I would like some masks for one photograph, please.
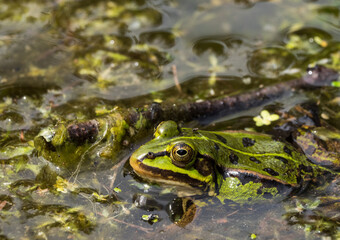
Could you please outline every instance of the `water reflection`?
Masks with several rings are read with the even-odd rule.
[[[248,66],[250,71],[257,76],[267,77],[272,78],[277,78],[290,68],[294,66],[296,59],[294,55],[290,52],[283,48],[279,47],[270,47],[266,48],[262,48],[253,52],[249,58],[248,62]]]

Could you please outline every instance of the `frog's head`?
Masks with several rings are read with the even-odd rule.
[[[163,183],[171,185],[190,187],[198,188],[205,191],[209,189],[213,190],[215,178],[213,163],[212,159],[199,153],[199,147],[192,137],[193,137],[193,133],[187,129],[182,129],[173,121],[166,121],[159,124],[154,134],[154,138],[135,151],[130,158],[130,164],[134,170],[139,176],[152,182]]]

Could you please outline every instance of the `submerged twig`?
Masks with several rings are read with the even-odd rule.
[[[117,219],[113,217],[109,218],[106,219],[108,220],[112,220],[126,225],[140,230],[145,232],[148,233],[154,230],[151,228],[146,228],[130,223],[125,222],[121,220]],[[99,213],[99,215],[103,216],[103,215]]]
[[[182,93],[182,90],[179,82],[177,73],[177,69],[176,65],[172,65],[172,69],[173,77],[175,84],[176,87],[179,93]]]
[[[121,162],[115,165],[111,168],[112,173],[111,177],[111,181],[109,187],[111,189],[113,189],[113,186],[117,176],[118,172],[118,171],[120,168],[125,162],[126,161],[121,161]]]

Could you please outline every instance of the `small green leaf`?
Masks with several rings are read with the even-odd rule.
[[[263,110],[262,112],[261,110],[260,116],[257,116],[252,119],[256,122],[256,126],[270,125],[271,123],[271,122],[275,121],[279,119],[279,115],[275,114],[270,114],[267,110]]]
[[[155,223],[159,221],[159,216],[155,214],[151,214],[147,215],[142,215],[142,220],[145,221],[149,222],[150,223]]]
[[[256,239],[257,237],[257,235],[253,233],[250,235],[251,240],[252,239]]]
[[[330,84],[334,87],[340,87],[340,81],[334,81]]]

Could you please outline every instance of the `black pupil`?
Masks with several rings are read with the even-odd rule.
[[[181,156],[183,156],[187,154],[187,150],[181,149],[177,151],[177,154]]]

